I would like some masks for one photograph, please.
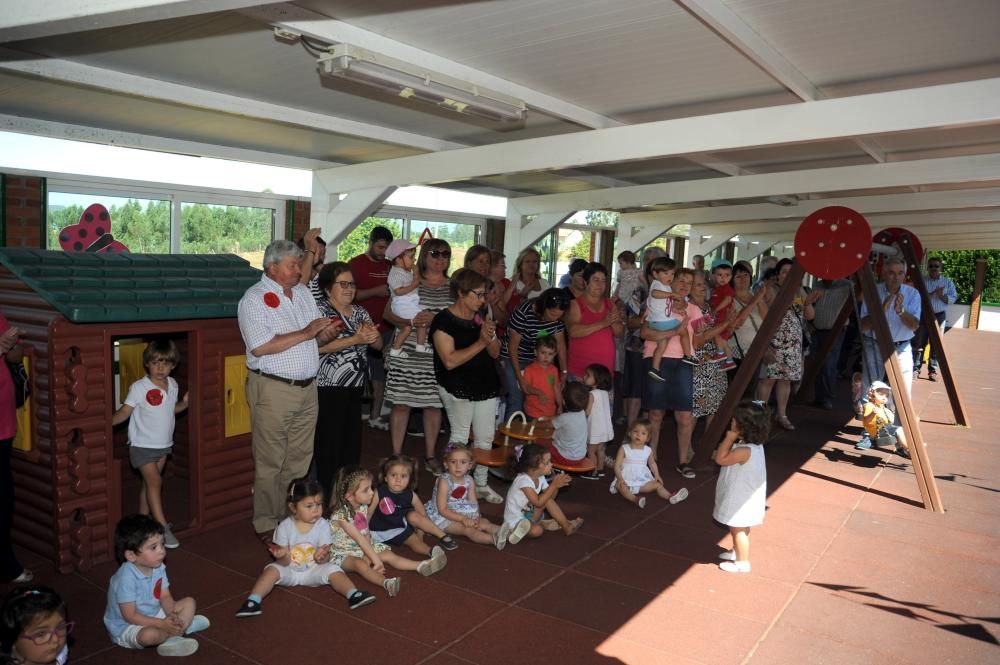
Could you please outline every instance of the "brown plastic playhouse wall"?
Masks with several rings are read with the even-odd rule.
[[[18,496],[14,541],[18,544],[54,561],[62,572],[84,570],[113,558],[113,527],[122,514],[121,475],[128,471],[127,454],[117,453],[110,420],[114,405],[112,342],[115,338],[187,334],[180,384],[190,391],[189,429],[177,432],[176,441],[189,430],[195,434],[187,447],[188,460],[175,459],[175,466],[189,471],[193,505],[191,525],[175,525],[176,530],[191,533],[250,516],[252,504],[253,467],[249,434],[225,438],[223,373],[225,357],[245,352],[236,319],[216,319],[131,323],[72,324],[43,300],[0,268],[0,306],[11,324],[24,329],[32,371],[32,401],[33,441],[30,453],[14,452],[14,470]]]

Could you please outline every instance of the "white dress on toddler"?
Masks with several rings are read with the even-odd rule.
[[[636,495],[642,486],[655,479],[647,464],[652,451],[650,446],[646,445],[641,449],[636,449],[627,444],[623,444],[624,458],[621,474],[624,482],[632,493]],[[611,494],[617,494],[616,477],[611,480],[610,490]]]

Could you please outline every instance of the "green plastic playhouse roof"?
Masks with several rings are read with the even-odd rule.
[[[252,268],[246,260],[234,255],[190,255],[70,252],[9,248],[0,248],[0,263],[71,321],[77,323],[118,322],[236,317],[239,300],[248,287],[259,281],[262,271]]]

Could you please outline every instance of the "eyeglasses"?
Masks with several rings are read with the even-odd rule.
[[[350,289],[356,289],[356,282],[350,281],[336,281],[335,283],[345,290]]]
[[[942,266],[939,264],[929,264],[928,268],[931,269],[941,269]]]
[[[451,250],[429,250],[428,253],[432,258],[441,258],[450,259],[452,255]]]
[[[49,643],[54,635],[62,638],[71,633],[75,625],[74,621],[62,623],[51,629],[43,629],[30,634],[23,634],[19,637],[29,640],[38,646],[43,646]]]
[[[481,291],[477,291],[475,290],[469,292],[475,295],[480,299],[485,299],[487,291],[485,289]]]

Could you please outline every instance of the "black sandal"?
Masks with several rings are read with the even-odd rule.
[[[448,551],[452,551],[457,549],[459,545],[451,535],[445,534],[444,536],[438,539],[438,541],[442,548]]]

